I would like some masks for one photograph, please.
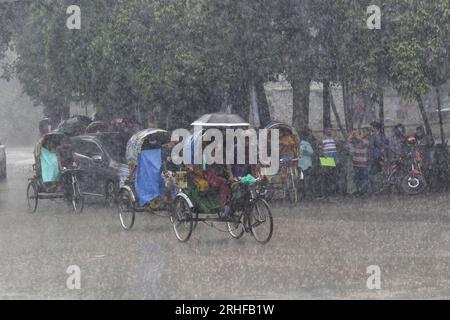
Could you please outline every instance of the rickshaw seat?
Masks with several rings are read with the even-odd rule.
[[[193,188],[188,191],[189,196],[199,211],[199,213],[211,213],[211,211],[216,210],[221,208],[220,201],[220,197],[219,192],[214,190],[209,190],[200,192],[195,188]]]

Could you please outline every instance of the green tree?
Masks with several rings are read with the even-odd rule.
[[[388,44],[390,62],[389,75],[390,80],[402,96],[410,100],[416,100],[425,125],[426,132],[432,136],[432,132],[423,101],[422,96],[429,92],[431,87],[439,85],[448,80],[448,53],[449,47],[448,40],[450,21],[449,16],[450,0],[442,0],[427,2],[416,0],[404,0],[397,3],[396,12],[401,13],[396,15],[397,27],[396,33],[392,35],[391,40]],[[446,65],[447,69],[441,74],[437,71]]]

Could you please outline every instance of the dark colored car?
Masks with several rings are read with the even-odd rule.
[[[6,157],[6,149],[4,145],[0,142],[0,180],[3,180],[7,178],[7,174]]]
[[[78,136],[72,138],[72,143],[76,158],[82,171],[80,182],[83,193],[90,195],[104,197],[109,205],[113,206],[118,191],[129,175],[129,171],[125,158],[127,139],[123,134],[115,133],[97,133],[97,134]]]

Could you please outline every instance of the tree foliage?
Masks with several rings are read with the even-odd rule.
[[[310,82],[314,80],[345,84],[352,93],[369,95],[380,92],[382,87],[390,82],[404,98],[416,99],[448,80],[450,0],[423,1],[419,0],[384,1],[354,0],[265,0],[243,1],[221,0],[80,0],[76,2],[82,10],[81,30],[70,30],[65,27],[68,16],[66,10],[72,1],[62,0],[41,0],[22,3],[20,9],[10,4],[0,4],[0,23],[2,27],[0,33],[0,54],[13,44],[18,57],[14,67],[25,91],[38,104],[43,104],[49,112],[64,116],[70,101],[80,100],[94,105],[101,113],[120,115],[150,111],[157,114],[162,126],[171,127],[186,125],[200,114],[231,108],[245,117],[249,117],[250,91],[257,88],[260,107],[267,104],[261,92],[262,84],[277,74],[285,73],[294,90],[294,125],[300,129],[308,124]],[[366,25],[368,5],[379,4],[382,14],[382,30],[369,30]]]

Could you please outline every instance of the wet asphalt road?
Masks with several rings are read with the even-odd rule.
[[[200,224],[188,243],[179,243],[175,237],[168,219],[147,214],[138,214],[134,228],[128,232],[121,229],[116,212],[102,208],[101,202],[92,198],[82,215],[73,214],[63,203],[41,202],[35,215],[26,214],[25,191],[27,180],[31,175],[31,148],[8,149],[9,180],[0,184],[0,299],[265,299],[357,299],[450,298],[450,221],[448,194],[426,195],[413,198],[395,196],[370,199],[332,199],[324,202],[316,201],[291,208],[279,206],[273,209],[275,229],[271,242],[264,246],[260,245],[249,235],[240,240],[231,239],[229,235]],[[78,265],[81,271],[81,290],[71,290],[66,287],[67,269],[71,265]],[[368,276],[366,268],[371,265],[378,265],[381,271],[381,290],[368,290],[366,283]]]

